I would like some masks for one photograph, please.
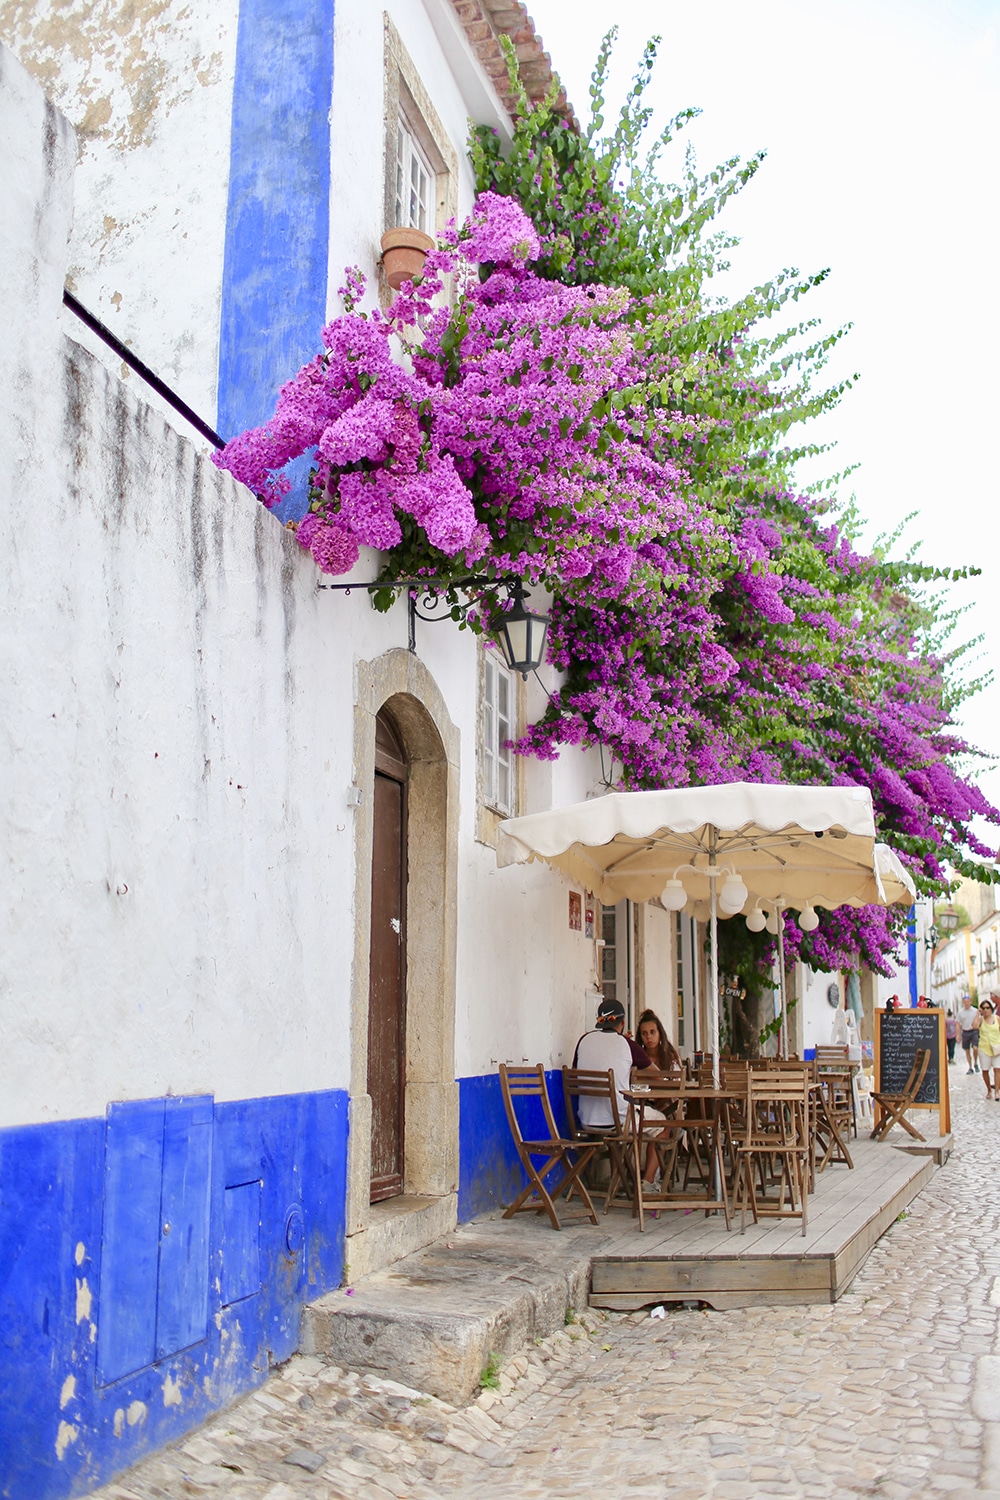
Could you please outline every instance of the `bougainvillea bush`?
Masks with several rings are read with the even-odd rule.
[[[485,186],[468,223],[445,234],[418,286],[406,285],[388,310],[361,311],[364,282],[352,271],[343,292],[346,310],[322,331],[322,351],[281,390],[272,420],[230,442],[217,460],[271,504],[285,492],[284,465],[309,450],[315,457],[309,512],[298,525],[297,538],[327,574],[348,572],[364,544],[381,549],[385,580],[425,576],[458,584],[473,572],[477,625],[501,607],[501,579],[514,575],[551,596],[550,659],[563,673],[562,685],[518,749],[550,758],[566,743],[607,746],[628,789],[747,779],[870,785],[882,828],[923,882],[941,884],[944,860],[966,870],[978,849],[969,833],[970,818],[992,812],[958,772],[945,658],[927,648],[936,626],[934,609],[907,590],[905,570],[857,554],[825,500],[795,494],[788,479],[795,455],[781,442],[790,425],[837,396],[811,393],[811,379],[829,340],[806,352],[812,366],[791,380],[785,335],[755,337],[755,323],[802,290],[799,282],[761,290],[733,311],[709,310],[701,284],[714,262],[694,231],[682,236],[689,274],[618,285],[592,278],[594,257],[572,249],[596,214],[541,232],[518,198]],[[896,941],[892,916],[875,909],[831,914],[809,938],[789,923],[791,945],[823,967],[883,966]],[[567,128],[550,108],[550,133],[562,143]],[[612,223],[615,188],[603,179]],[[531,116],[533,149],[538,146],[538,111]],[[452,301],[441,297],[445,277],[454,285]]]

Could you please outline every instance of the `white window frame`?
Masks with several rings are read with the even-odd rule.
[[[485,806],[504,816],[512,816],[516,810],[516,769],[514,752],[503,742],[517,737],[517,696],[514,676],[492,651],[483,651],[482,696],[480,723],[480,797]]]
[[[397,122],[395,177],[395,203],[392,227],[413,228],[432,235],[435,229],[434,218],[437,177],[406,116],[400,111]]]

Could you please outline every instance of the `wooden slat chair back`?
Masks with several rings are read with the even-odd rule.
[[[665,1117],[663,1121],[644,1115],[643,1135],[656,1152],[662,1182],[670,1184],[677,1166],[678,1150],[685,1138],[683,1130],[673,1125],[671,1118],[677,1111],[677,1104],[659,1100],[653,1106]],[[649,1088],[665,1087],[682,1092],[688,1087],[694,1087],[682,1067],[668,1070],[631,1068],[630,1085]]]
[[[727,1060],[721,1064],[721,1086],[738,1097],[729,1102],[727,1111],[729,1128],[728,1133],[731,1140],[737,1142],[745,1139],[746,1123],[745,1108],[749,1074],[751,1070],[750,1060]]]
[[[804,1072],[808,1075],[811,1081],[815,1081],[816,1075],[816,1065],[814,1060],[806,1060],[796,1057],[788,1058],[762,1058],[750,1060],[748,1066],[755,1072],[789,1072],[793,1074]]]
[[[520,1212],[546,1213],[554,1229],[562,1228],[554,1203],[563,1195],[568,1202],[574,1193],[578,1194],[592,1223],[598,1223],[593,1204],[581,1174],[597,1149],[596,1145],[561,1136],[555,1122],[546,1084],[544,1065],[540,1063],[533,1067],[500,1065],[499,1072],[506,1114],[517,1153],[528,1180],[521,1193],[505,1211],[503,1217],[507,1219]],[[541,1107],[548,1136],[534,1139],[524,1137],[515,1104],[516,1099],[537,1101]],[[557,1170],[562,1174],[550,1189],[544,1180]],[[536,1157],[542,1164],[536,1167]]]
[[[835,1062],[821,1059],[817,1048],[816,1068],[818,1080],[822,1088],[825,1107],[831,1118],[835,1121],[838,1133],[845,1139],[852,1133],[857,1134],[854,1095],[854,1069],[845,1059]]]
[[[811,1148],[810,1123],[810,1070],[803,1064],[797,1069],[748,1070],[746,1108],[747,1127],[744,1138],[736,1147],[737,1164],[733,1192],[734,1207],[741,1209],[741,1232],[745,1232],[747,1207],[757,1223],[760,1217],[801,1218],[803,1236],[806,1232]],[[772,1177],[778,1184],[777,1201],[758,1192],[754,1177],[763,1182]]]
[[[901,1093],[872,1091],[872,1097],[881,1111],[879,1121],[871,1133],[871,1139],[883,1140],[894,1124],[899,1123],[913,1137],[923,1143],[926,1139],[905,1116],[905,1111],[913,1106],[924,1082],[931,1060],[931,1049],[916,1049],[910,1074]]]
[[[849,1050],[847,1045],[817,1045],[815,1052],[815,1058],[818,1066],[848,1064]]]
[[[575,1140],[592,1143],[598,1155],[607,1154],[609,1159],[609,1181],[603,1212],[607,1213],[619,1190],[625,1194],[627,1203],[631,1206],[633,1195],[631,1180],[632,1175],[629,1153],[632,1138],[628,1120],[622,1118],[613,1070],[584,1070],[563,1066],[562,1075],[566,1114]],[[607,1126],[584,1125],[579,1118],[578,1100],[585,1097],[601,1099],[608,1104],[613,1123]]]

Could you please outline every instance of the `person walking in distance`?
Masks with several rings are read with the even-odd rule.
[[[979,1010],[978,1043],[979,1062],[988,1098],[996,1098],[1000,1083],[1000,1019],[997,1015],[993,999],[980,1003]],[[993,1076],[992,1084],[990,1076],[992,1070]]]
[[[945,1032],[949,1064],[953,1064],[955,1060],[956,1046],[959,1028],[957,1019],[949,1006],[946,1013],[945,1024]]]
[[[979,1072],[978,1059],[978,1038],[979,1012],[972,1004],[969,998],[965,997],[957,1019],[961,1030],[962,1044],[968,1066],[967,1070],[969,1075]]]

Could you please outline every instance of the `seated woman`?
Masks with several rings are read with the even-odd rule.
[[[676,1049],[670,1041],[656,1013],[650,1009],[646,1009],[640,1014],[637,1030],[639,1044],[646,1053],[653,1068],[663,1072],[681,1072],[681,1059]]]
[[[639,1017],[637,1028],[638,1042],[650,1061],[652,1069],[664,1073],[681,1072],[681,1059],[654,1010],[645,1009]],[[655,1193],[659,1187],[658,1156],[655,1146],[651,1143],[647,1149],[642,1181]],[[646,1109],[646,1118],[667,1118],[659,1112]],[[659,1138],[668,1137],[673,1133],[668,1129],[655,1132]]]

